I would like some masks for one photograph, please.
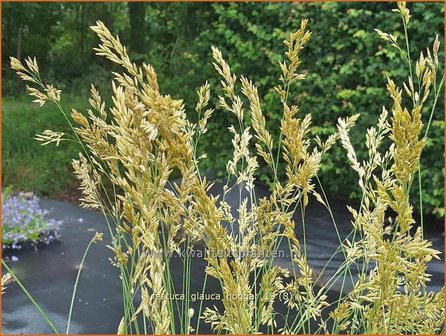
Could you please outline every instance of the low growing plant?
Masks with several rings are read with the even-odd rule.
[[[289,95],[290,86],[306,77],[299,70],[301,52],[312,37],[305,20],[286,42],[285,59],[279,63],[281,74],[275,89],[280,99],[282,115],[279,138],[273,138],[267,127],[256,85],[248,78],[235,76],[218,48],[212,47],[214,66],[221,77],[222,94],[218,98],[218,109],[233,113],[235,122],[229,129],[232,135],[233,157],[227,164],[227,182],[220,197],[209,195],[211,184],[199,170],[199,163],[207,157],[197,153],[198,141],[215,109],[208,107],[211,96],[208,82],[198,89],[197,124],[189,122],[181,101],[161,93],[154,69],[146,63],[140,67],[131,62],[126,49],[100,21],[92,28],[101,41],[96,53],[121,66],[123,71],[114,73],[112,106],[107,109],[98,91],[92,86],[90,102],[92,109],[85,114],[73,109],[69,116],[60,105],[61,90],[42,82],[36,60],[27,59],[24,64],[13,57],[10,64],[22,79],[31,83],[30,93],[41,106],[48,101],[55,103],[71,127],[82,151],[73,163],[74,171],[81,184],[84,206],[102,210],[108,219],[111,249],[114,254],[113,264],[120,269],[123,291],[123,317],[118,326],[118,334],[153,332],[157,334],[198,333],[201,319],[217,333],[252,334],[261,332],[295,334],[315,332],[359,334],[441,333],[443,329],[444,307],[444,291],[428,293],[426,287],[429,276],[426,272],[427,263],[440,255],[423,236],[422,227],[415,228],[409,196],[410,190],[426,140],[421,116],[423,105],[433,91],[435,101],[443,84],[443,77],[439,80],[438,41],[412,65],[407,28],[411,17],[405,3],[399,1],[397,11],[401,15],[406,38],[403,48],[393,35],[378,31],[379,35],[400,51],[408,65],[410,76],[401,88],[389,78],[386,84],[392,107],[383,109],[376,126],[367,131],[365,142],[369,157],[360,163],[349,136],[359,115],[338,120],[337,132],[324,139],[310,137],[311,115],[302,113]],[[329,202],[317,178],[322,159],[338,141],[344,147],[363,194],[359,208],[349,208],[352,214],[352,231],[346,239],[339,238],[338,252],[345,260],[335,274],[320,289],[316,285],[317,276],[308,264],[305,235],[305,211],[312,194],[332,214]],[[192,259],[187,252],[184,257],[182,286],[176,286],[171,271],[172,255],[193,250],[199,242],[205,246],[206,274],[202,285],[205,293],[208,276],[216,279],[222,291],[221,307],[200,306],[198,312],[191,308],[188,300],[168,300],[176,293],[190,296]],[[257,198],[254,176],[260,159],[266,162],[275,177],[270,196]],[[292,269],[281,267],[272,255],[284,241],[292,256]],[[338,300],[329,301],[326,294],[337,280],[353,283],[353,290],[342,288]],[[58,143],[68,138],[64,133],[47,130],[37,138],[42,141]],[[228,203],[227,196],[235,191],[240,197],[235,207]],[[275,309],[285,293],[285,315]],[[303,225],[304,237],[300,240],[295,233],[296,225]],[[389,209],[397,215],[388,223],[384,220]],[[181,182],[169,181],[173,171],[181,176]],[[279,171],[284,171],[287,177],[285,183],[278,180]],[[109,183],[113,186],[112,194],[103,186]]]
[[[40,243],[48,244],[58,237],[58,232],[61,222],[48,217],[49,211],[45,209],[41,209],[38,202],[38,198],[34,194],[21,192],[16,195],[12,194],[6,189],[2,194],[2,243],[3,248],[20,249],[23,243],[30,242],[35,244]]]

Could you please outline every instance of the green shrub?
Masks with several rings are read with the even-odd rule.
[[[275,137],[279,132],[280,112],[276,107],[278,102],[273,90],[278,73],[276,67],[281,50],[281,42],[301,19],[308,17],[317,41],[308,45],[302,65],[309,80],[297,84],[291,91],[291,99],[299,103],[302,111],[311,112],[315,121],[311,134],[323,136],[335,132],[335,119],[359,112],[362,116],[352,137],[358,144],[358,156],[366,157],[361,136],[374,122],[385,102],[384,78],[388,76],[401,80],[406,72],[397,51],[386,47],[373,30],[377,22],[380,29],[394,33],[402,39],[401,23],[391,19],[390,3],[234,3],[157,3],[137,4],[143,18],[136,23],[126,3],[88,3],[44,4],[45,8],[40,8],[40,4],[4,4],[5,21],[3,39],[4,48],[3,59],[6,64],[8,56],[16,56],[17,44],[17,26],[29,26],[28,33],[23,36],[23,55],[33,54],[38,57],[43,68],[49,69],[44,76],[66,91],[70,90],[77,95],[84,94],[91,82],[104,92],[111,92],[105,84],[112,78],[106,74],[117,67],[94,58],[90,50],[95,44],[94,36],[85,32],[98,18],[130,44],[129,53],[138,64],[144,61],[153,65],[157,72],[162,90],[174,93],[174,98],[184,99],[187,110],[192,110],[196,99],[190,88],[197,88],[208,78],[213,88],[218,87],[218,80],[214,79],[210,57],[209,44],[219,45],[231,64],[234,71],[255,79],[265,110],[267,123]],[[425,169],[422,188],[424,196],[423,213],[441,215],[443,211],[444,178],[438,153],[443,153],[444,141],[441,131],[430,128],[431,143],[423,153],[422,166],[433,169]],[[432,43],[433,39],[429,34],[430,27],[439,33],[443,40],[443,8],[442,3],[410,3],[413,16],[410,31],[413,57],[417,57],[426,44]],[[235,120],[223,113],[218,113],[201,145],[202,152],[221,153],[203,163],[203,169],[212,168],[223,177],[230,149],[230,139],[225,129]],[[332,155],[323,161],[321,180],[330,193],[345,197],[357,197],[359,192],[354,177],[343,173],[349,168],[340,149],[334,149]],[[23,92],[12,79],[10,71],[5,70],[3,95]],[[269,169],[260,161],[259,177],[264,181],[272,181]],[[443,107],[440,103],[433,116],[436,125],[443,120]],[[416,211],[420,210],[417,184],[412,197]],[[34,37],[41,29],[49,33],[47,39]],[[131,27],[137,25],[138,38],[135,43]],[[427,125],[429,113],[423,113],[423,120]],[[196,116],[191,112],[189,120],[196,120]],[[217,105],[216,100],[211,100],[211,105]],[[439,61],[443,62],[443,50]]]
[[[211,87],[218,87],[218,80],[212,78],[213,69],[209,62],[203,62],[210,57],[208,44],[218,45],[226,56],[235,74],[242,73],[251,78],[255,78],[264,107],[266,122],[273,135],[278,136],[281,111],[277,109],[278,101],[273,88],[277,81],[277,68],[281,47],[281,42],[299,19],[308,17],[316,40],[312,41],[304,51],[302,65],[308,80],[296,84],[290,91],[290,100],[299,103],[300,109],[313,115],[314,125],[311,130],[313,135],[325,136],[336,131],[336,119],[360,112],[362,116],[351,137],[358,145],[358,155],[362,158],[366,156],[365,148],[362,137],[368,127],[372,126],[387,101],[384,87],[386,75],[401,81],[406,72],[399,54],[395,49],[387,47],[373,30],[377,22],[380,30],[394,33],[402,40],[401,22],[392,21],[391,4],[380,3],[264,3],[158,4],[149,6],[147,11],[150,18],[148,53],[144,60],[154,66],[160,79],[161,88],[184,100],[188,111],[193,108],[195,98],[190,91],[190,87],[197,87],[210,77]],[[427,195],[423,205],[423,212],[441,214],[443,210],[444,174],[441,168],[443,160],[438,160],[438,153],[443,153],[444,138],[441,132],[433,127],[429,135],[432,141],[423,154],[422,165],[429,178],[423,179],[423,193]],[[437,31],[443,39],[443,5],[438,3],[410,3],[413,16],[410,29],[413,59],[417,57],[426,44],[432,44],[434,37],[429,35],[429,28]],[[220,176],[224,175],[226,163],[231,152],[230,138],[225,129],[235,120],[221,111],[212,123],[201,145],[203,152],[221,153],[204,162],[203,168],[216,169]],[[360,193],[354,176],[346,173],[348,165],[340,148],[335,148],[331,156],[323,160],[321,180],[329,193],[345,197],[357,197]],[[270,182],[272,177],[267,167],[261,162],[260,176],[263,181]],[[443,106],[439,103],[433,116],[436,125],[443,120]],[[415,208],[419,211],[418,186],[412,196]],[[430,106],[428,102],[422,120],[427,124]],[[192,16],[194,12],[203,15],[198,26]],[[443,62],[443,50],[438,58]],[[168,25],[159,28],[166,20]],[[443,91],[438,100],[443,101]],[[211,105],[218,105],[214,99]]]

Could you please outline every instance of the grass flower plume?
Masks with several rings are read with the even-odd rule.
[[[10,65],[22,79],[30,83],[29,92],[41,106],[48,101],[57,104],[73,131],[72,135],[48,130],[35,137],[45,145],[66,140],[76,141],[82,150],[72,164],[83,193],[82,206],[103,210],[109,226],[108,246],[114,254],[113,265],[120,269],[123,290],[124,314],[118,328],[118,334],[141,333],[171,334],[199,332],[200,319],[218,333],[251,334],[264,332],[294,334],[314,332],[360,334],[438,333],[443,330],[444,292],[426,293],[427,263],[440,255],[423,236],[422,227],[416,227],[410,197],[410,188],[418,172],[420,157],[427,141],[421,114],[431,91],[438,92],[442,85],[438,63],[439,39],[413,65],[410,56],[393,35],[377,30],[379,36],[400,51],[410,70],[408,80],[400,85],[388,78],[389,106],[383,108],[375,126],[368,130],[365,137],[368,158],[360,162],[349,134],[354,131],[359,114],[339,119],[336,132],[323,139],[312,135],[312,118],[291,101],[290,87],[306,77],[300,70],[302,52],[312,37],[307,20],[302,20],[300,27],[285,40],[285,59],[279,62],[280,77],[275,90],[280,103],[277,109],[281,115],[279,138],[268,128],[255,80],[233,73],[222,52],[215,46],[211,47],[214,68],[221,78],[217,107],[212,107],[211,85],[206,81],[197,91],[196,124],[188,120],[183,102],[161,92],[155,71],[150,64],[134,64],[121,42],[99,20],[92,29],[101,41],[95,53],[122,67],[113,74],[111,106],[107,107],[98,90],[91,86],[90,110],[65,112],[60,104],[61,90],[42,82],[36,60],[29,58],[23,64],[13,57]],[[347,239],[340,240],[338,252],[344,254],[345,260],[331,280],[321,284],[318,276],[308,263],[305,238],[298,237],[296,227],[305,224],[305,210],[313,197],[330,210],[329,203],[318,181],[322,160],[337,143],[343,147],[362,192],[361,206],[356,209],[349,207],[352,217],[352,230]],[[215,108],[232,114],[234,123],[228,130],[232,136],[233,156],[227,163],[227,181],[220,196],[214,196],[209,192],[212,185],[200,171],[199,164],[207,155],[198,156],[198,143],[211,121]],[[195,249],[198,243],[206,248],[206,277],[214,278],[219,284],[222,294],[221,306],[192,308],[187,300],[179,301],[164,299],[179,291],[187,297],[191,287],[191,257],[184,257],[182,287],[177,287],[171,273],[172,255]],[[266,165],[274,175],[270,195],[260,198],[256,194],[255,181],[260,165]],[[354,282],[351,291],[341,291],[338,301],[329,302],[327,294],[336,279],[347,280]],[[292,257],[290,269],[280,266],[271,256],[285,242]],[[405,3],[399,2],[396,10],[401,16],[406,34],[411,17]],[[238,204],[229,205],[228,196],[234,192],[239,195]],[[390,223],[385,220],[390,209],[397,215]],[[278,303],[285,305],[286,317],[276,310]],[[92,241],[103,240],[102,234],[97,234]],[[173,175],[182,177],[174,181]]]

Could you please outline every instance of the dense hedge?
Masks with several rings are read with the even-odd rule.
[[[143,20],[125,16],[126,6],[120,5],[112,10],[116,19],[111,28],[127,41],[136,60],[150,62],[157,70],[162,88],[175,97],[184,99],[192,120],[196,96],[194,90],[208,78],[211,82],[215,98],[219,91],[218,79],[211,64],[210,45],[214,44],[220,48],[236,74],[243,74],[255,81],[263,98],[263,109],[266,114],[268,127],[277,135],[282,111],[273,87],[278,83],[279,70],[278,63],[284,50],[282,40],[299,25],[301,18],[310,18],[309,27],[314,34],[302,57],[302,68],[307,74],[306,80],[298,83],[291,92],[291,100],[299,105],[302,113],[313,113],[313,133],[324,137],[334,132],[337,118],[361,112],[360,121],[351,138],[363,158],[365,128],[375,124],[383,105],[390,109],[390,100],[385,89],[386,76],[391,76],[399,82],[407,76],[407,70],[397,51],[387,46],[374,32],[374,28],[393,33],[401,39],[402,29],[398,15],[390,11],[396,6],[391,3],[160,3],[140,4],[139,10],[145,10]],[[430,139],[422,159],[424,212],[443,215],[444,176],[443,163],[444,133],[443,104],[440,103],[435,112],[429,135]],[[414,3],[409,5],[412,16],[409,34],[413,44],[412,57],[416,58],[425,46],[431,46],[436,33],[443,42],[443,3]],[[350,197],[358,195],[357,178],[349,168],[344,151],[338,145],[325,159],[320,178],[327,193]],[[60,65],[57,60],[72,54],[75,42],[70,45],[67,32],[61,33],[62,24],[53,23],[54,45],[48,63],[55,71],[57,78],[84,78],[86,74],[80,71],[89,63],[89,78],[97,82],[105,78],[86,51],[83,59],[77,60],[75,69]],[[226,160],[231,154],[229,135],[225,127],[233,121],[231,116],[217,109],[201,150],[220,155],[209,155],[207,165],[223,173]],[[112,4],[88,4],[88,10],[106,14],[110,7],[99,11],[97,6],[111,6]],[[418,208],[418,186],[414,183],[413,201]],[[90,35],[83,43],[92,48],[95,42]],[[92,24],[96,18],[92,14],[85,19],[85,25]],[[266,169],[259,178],[268,182],[269,173]],[[427,123],[430,110],[428,106],[423,113]],[[136,6],[131,13],[138,13]],[[140,41],[135,41],[135,36],[139,36]]]
[[[307,72],[307,80],[298,82],[291,95],[293,101],[298,104],[303,113],[311,112],[313,116],[313,133],[324,137],[334,132],[337,118],[361,112],[361,119],[351,137],[361,157],[365,157],[364,144],[366,128],[374,125],[384,105],[390,110],[390,100],[385,88],[386,76],[390,76],[401,82],[407,75],[407,69],[396,50],[387,47],[374,31],[374,27],[392,33],[402,38],[402,26],[398,16],[391,12],[395,4],[381,3],[230,3],[210,5],[203,18],[196,17],[196,5],[188,7],[181,6],[183,11],[178,16],[189,19],[190,25],[178,25],[172,20],[168,29],[171,37],[176,37],[171,47],[174,55],[166,65],[166,59],[157,57],[157,53],[166,48],[166,41],[157,42],[157,34],[152,35],[156,40],[149,40],[150,61],[162,70],[161,75],[166,91],[180,97],[185,97],[190,111],[195,98],[190,91],[190,87],[196,87],[208,78],[212,79],[213,88],[218,92],[219,85],[211,64],[209,45],[214,44],[220,47],[236,74],[244,74],[256,82],[263,97],[263,109],[267,116],[267,123],[277,136],[281,113],[281,107],[273,87],[278,83],[279,69],[277,63],[281,59],[284,47],[281,42],[287,34],[295,29],[302,18],[310,18],[309,26],[313,33],[313,38],[304,52],[302,68]],[[424,212],[443,215],[444,175],[443,167],[444,137],[443,104],[440,103],[435,112],[429,135],[431,139],[423,155],[422,164]],[[417,3],[411,5],[412,17],[410,36],[414,47],[412,57],[418,57],[420,51],[426,46],[431,46],[435,35],[443,33],[443,5],[436,3]],[[358,196],[357,176],[350,171],[344,150],[339,145],[325,159],[320,178],[324,187],[329,193],[349,197]],[[203,151],[222,154],[210,156],[209,167],[216,167],[223,173],[225,163],[231,153],[229,135],[225,128],[232,121],[232,116],[216,111]],[[156,26],[156,19],[162,21],[173,14],[158,8],[151,12],[152,25]],[[418,185],[414,183],[413,201],[418,209]],[[194,24],[210,19],[210,24],[200,29]],[[431,109],[426,107],[424,114],[426,124]],[[267,181],[269,172],[265,170],[260,179]]]

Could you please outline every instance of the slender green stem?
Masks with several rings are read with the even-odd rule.
[[[403,13],[401,13],[403,23],[405,39],[406,45],[407,59],[410,75],[410,79],[413,83],[412,63],[411,61],[410,50],[410,46],[408,33],[407,28],[407,24],[403,15]],[[414,107],[416,103],[415,100],[415,95],[413,91],[412,93],[412,99]]]
[[[435,111],[439,96],[445,81],[445,76],[443,75],[438,87],[438,88],[435,92],[434,102],[431,110],[428,122],[426,126],[424,137],[427,137],[433,118],[434,112]]]
[[[203,300],[200,301],[199,310],[197,316],[196,333],[197,335],[199,331],[200,321],[201,312],[202,310]],[[209,274],[205,272],[204,283],[203,282],[202,293],[201,292],[203,298],[204,296],[204,295],[206,287],[208,275]]]
[[[429,130],[432,122],[435,109],[437,104],[440,91],[442,88],[444,83],[445,77],[444,75],[443,75],[438,87],[438,89],[434,91],[434,102],[430,113],[429,118],[424,135],[425,139],[428,136]],[[420,224],[422,237],[424,237],[424,226],[423,207],[422,188],[421,165],[421,161],[418,168],[418,181],[419,193],[420,215]]]
[[[420,220],[421,236],[424,237],[424,225],[423,206],[422,185],[421,170],[421,161],[418,168],[418,178],[419,196],[420,215]]]
[[[51,328],[55,334],[60,334],[59,332],[51,321],[31,295],[26,289],[18,278],[8,265],[6,264],[4,260],[2,260],[2,264],[6,269],[12,276],[22,290],[35,307]]]
[[[87,246],[85,250],[80,264],[79,267],[74,285],[69,311],[67,324],[66,333],[67,334],[69,334],[70,325],[71,321],[74,304],[75,297],[77,292],[77,289],[80,277],[85,260],[86,257],[91,246],[96,240],[96,234],[90,241]]]

